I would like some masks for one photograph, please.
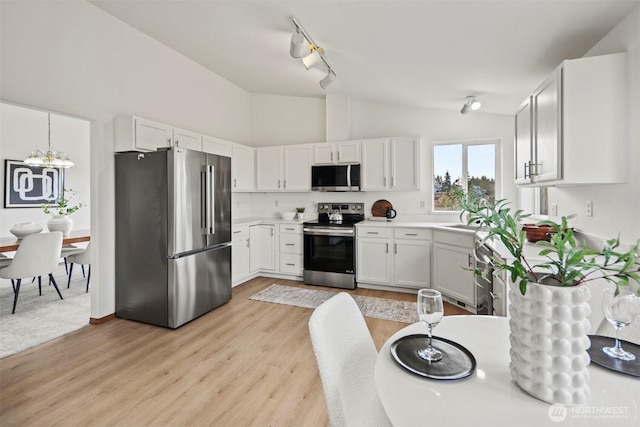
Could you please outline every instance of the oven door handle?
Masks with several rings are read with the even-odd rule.
[[[340,229],[332,228],[312,227],[314,228],[308,227],[310,228],[303,228],[304,235],[319,235],[342,236],[353,236],[354,234],[353,229]]]

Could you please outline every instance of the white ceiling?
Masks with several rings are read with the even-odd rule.
[[[145,1],[119,0],[89,0],[93,4],[250,92],[295,96],[321,97],[326,93],[348,95],[355,99],[413,106],[460,110],[466,95],[476,95],[482,100],[484,112],[512,114],[521,101],[564,59],[581,57],[628,14],[640,1],[532,0],[491,1],[487,0],[460,1],[454,0],[317,1],[311,0],[285,1],[149,0]],[[337,79],[326,91],[320,88],[319,81],[326,73],[326,68],[306,71],[300,61],[289,56],[289,40],[295,28],[290,19],[294,15],[318,45],[324,48],[326,56],[337,74]]]

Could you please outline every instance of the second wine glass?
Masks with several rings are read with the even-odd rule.
[[[614,327],[616,331],[615,344],[613,347],[602,347],[604,353],[611,357],[626,361],[631,361],[636,359],[635,355],[623,349],[620,343],[619,336],[620,330],[632,323],[635,318],[640,312],[640,300],[630,289],[618,287],[615,289],[608,289],[604,291],[602,303],[602,307],[605,317]]]
[[[439,291],[431,289],[420,289],[418,293],[417,302],[417,310],[419,319],[427,326],[428,332],[428,344],[426,348],[418,350],[419,357],[430,362],[435,362],[442,359],[442,353],[436,348],[432,346],[432,330],[442,319],[444,312],[442,297]]]

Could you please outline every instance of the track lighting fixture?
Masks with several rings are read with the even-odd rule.
[[[480,100],[479,102],[476,97],[472,96],[468,96],[465,103],[462,108],[460,112],[463,114],[467,114],[471,110],[478,110],[481,106]]]
[[[324,89],[330,85],[336,78],[336,74],[324,55],[324,50],[318,46],[295,18],[291,16],[291,20],[297,29],[291,38],[290,55],[294,58],[302,58],[303,64],[307,70],[313,67],[324,64],[327,68],[327,74],[320,82],[320,86]],[[308,44],[310,52],[306,56],[302,57],[302,54],[305,48],[305,39]]]
[[[327,75],[321,80],[320,81],[320,86],[324,89],[325,89],[331,84],[332,84],[336,77],[335,73],[330,69],[329,68]]]
[[[301,33],[299,28],[296,28],[296,32],[292,35],[291,40],[290,51],[290,55],[294,58],[301,58],[304,48],[305,38]]]

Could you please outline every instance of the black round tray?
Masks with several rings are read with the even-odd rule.
[[[611,347],[615,345],[615,338],[596,335],[588,335],[591,341],[591,347],[587,350],[592,362],[602,367],[618,372],[636,377],[640,377],[640,346],[631,342],[620,340],[621,345],[623,349],[634,354],[637,358],[633,361],[625,361],[610,357],[602,351],[602,347]]]
[[[443,353],[442,359],[436,362],[427,362],[417,354],[420,349],[426,348],[427,344],[428,336],[424,334],[414,334],[399,338],[391,346],[391,353],[394,359],[400,366],[417,375],[431,379],[446,380],[452,380],[464,378],[469,376],[474,372],[476,365],[476,361],[473,355],[463,346],[455,342],[439,337],[433,336],[432,341],[433,346]]]

